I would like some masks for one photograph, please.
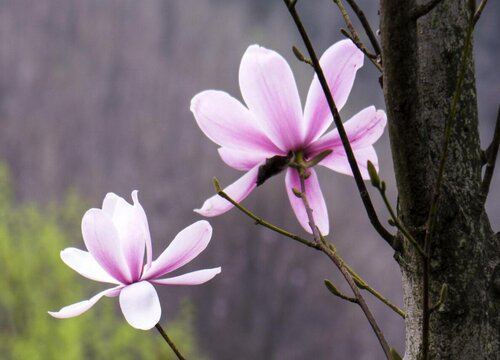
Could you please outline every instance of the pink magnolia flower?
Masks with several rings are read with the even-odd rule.
[[[287,62],[278,53],[253,44],[246,51],[242,58],[239,73],[239,84],[246,106],[225,92],[213,90],[202,91],[192,99],[191,109],[201,130],[213,141],[220,146],[218,152],[225,163],[238,170],[247,171],[244,175],[224,190],[231,197],[240,203],[257,185],[259,170],[266,160],[276,156],[284,157],[300,153],[307,161],[329,149],[333,151],[319,164],[340,173],[352,175],[337,129],[326,132],[333,120],[324,94],[316,75],[311,83],[303,112],[293,74]],[[363,65],[363,55],[349,39],[338,42],[325,51],[320,61],[334,99],[339,110],[344,106],[352,87],[357,70]],[[353,116],[344,125],[363,177],[369,179],[367,164],[368,159],[377,167],[378,162],[376,153],[372,145],[382,134],[386,123],[386,114],[371,105]],[[306,190],[318,227],[324,235],[328,234],[329,228],[327,209],[314,169],[310,169],[310,176],[305,182]],[[307,232],[311,231],[302,201],[293,194],[292,188],[300,189],[300,181],[297,169],[288,166],[285,180],[286,188],[291,205],[298,220]],[[197,212],[205,216],[217,216],[231,209],[232,205],[224,199],[216,195],[207,200]]]
[[[221,271],[220,267],[216,268],[200,270],[169,278],[159,278],[179,268],[192,260],[206,248],[212,235],[212,229],[208,221],[199,221],[182,230],[156,260],[152,262],[152,246],[146,214],[138,200],[137,191],[132,191],[133,206],[114,193],[108,193],[104,199],[102,209],[91,209],[86,212],[82,220],[83,239],[89,252],[74,248],[67,248],[61,251],[61,258],[68,266],[83,276],[96,281],[114,284],[115,286],[101,292],[89,299],[64,307],[59,312],[48,312],[55,318],[68,318],[77,316],[88,310],[103,296],[114,297],[119,296],[120,307],[127,322],[134,328],[148,330],[157,324],[161,316],[161,307],[157,293],[152,284],[165,285],[195,285],[204,283],[211,279]],[[144,265],[144,254],[147,260]]]

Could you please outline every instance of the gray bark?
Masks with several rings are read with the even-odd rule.
[[[449,291],[444,305],[430,315],[430,359],[500,359],[500,299],[498,286],[500,273],[500,241],[491,228],[484,209],[484,199],[480,193],[482,163],[479,136],[473,59],[469,63],[454,125],[439,203],[436,226],[432,242],[430,269],[430,303],[437,302],[442,284],[448,284]],[[417,4],[414,0],[381,0],[381,33],[384,68],[383,84],[389,122],[389,130],[399,197],[399,216],[418,240],[423,243],[427,218],[435,186],[445,124],[448,116],[464,42],[469,10],[466,0],[445,0],[429,13],[415,21],[411,16]],[[406,327],[406,360],[422,358],[422,287],[423,269],[421,259],[411,244],[402,239],[395,255],[403,274],[404,301],[407,312]]]

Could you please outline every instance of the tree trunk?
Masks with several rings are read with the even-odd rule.
[[[429,359],[500,359],[500,237],[492,231],[484,209],[484,197],[480,192],[482,163],[479,140],[474,65],[471,57],[466,73],[464,85],[452,134],[439,201],[436,225],[431,241],[430,271],[430,306],[438,301],[441,287],[445,283],[450,287],[444,304],[430,315]],[[470,11],[467,0],[444,0],[430,12],[416,20],[412,16],[417,6],[423,4],[414,0],[381,0],[381,34],[384,71],[383,84],[389,124],[389,130],[399,197],[398,213],[403,222],[423,246],[428,214],[435,187],[439,161],[441,157],[445,123],[449,117],[451,99],[454,92]],[[423,272],[422,259],[411,244],[399,236],[401,241],[395,255],[403,275],[404,300],[407,313],[406,326],[406,360],[422,359],[422,342]]]

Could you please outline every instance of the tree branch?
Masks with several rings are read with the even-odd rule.
[[[300,18],[295,8],[295,1],[285,0],[284,1],[295,23],[307,49],[315,71],[326,97],[327,101],[344,148],[361,198],[366,211],[372,225],[379,234],[390,246],[394,248],[395,241],[395,237],[381,224],[373,205],[358,166],[340,116],[337,108],[335,104],[327,82],[314,49]]]
[[[273,231],[292,239],[305,245],[320,250],[316,242],[312,242],[297,235],[280,228],[262,219],[227,195],[221,188],[217,179],[216,180],[215,176],[213,180],[215,189],[217,194],[228,201],[232,204],[239,210],[249,217],[255,221],[255,224],[263,226]]]
[[[497,156],[500,144],[500,107],[499,105],[497,116],[495,128],[494,135],[491,143],[485,152],[486,164],[485,172],[481,186],[481,192],[485,202],[489,191],[494,172]]]
[[[355,0],[346,0],[349,5],[352,9],[360,21],[374,49],[376,55],[381,59],[381,49],[377,38],[365,16],[364,12],[361,9],[357,4]]]
[[[382,73],[382,67],[378,60],[380,60],[379,55],[373,54],[369,52],[369,51],[360,39],[358,34],[352,23],[348,14],[341,0],[333,0],[338,7],[344,19],[349,30],[349,33],[347,30],[343,29],[340,30],[342,34],[351,40],[358,48],[377,68]]]
[[[328,245],[324,239],[315,223],[312,207],[310,207],[306,191],[305,184],[306,173],[307,169],[301,168],[299,170],[298,168],[301,187],[300,192],[300,196],[304,205],[306,212],[313,234],[315,240],[318,244],[322,252],[329,257],[342,274],[355,296],[355,301],[361,308],[372,328],[388,360],[391,359],[390,348],[383,334],[365,301],[358,288],[358,287],[351,274],[346,268],[343,261]]]

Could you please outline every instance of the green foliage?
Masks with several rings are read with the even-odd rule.
[[[89,298],[104,287],[85,279],[67,267],[59,258],[59,252],[64,248],[74,245],[81,248],[83,243],[80,230],[80,220],[86,206],[76,194],[69,194],[63,204],[49,206],[43,209],[34,204],[18,205],[14,203],[7,169],[0,164],[0,261],[2,272],[0,280],[0,358],[7,360],[43,360],[118,359],[122,360],[145,359],[175,359],[174,355],[156,331],[142,331],[134,329],[127,324],[119,310],[117,299],[103,298],[88,312],[78,317],[64,320],[51,318],[46,312]],[[192,307],[185,303],[177,319],[164,326],[166,330],[186,357],[200,359],[193,337]]]

